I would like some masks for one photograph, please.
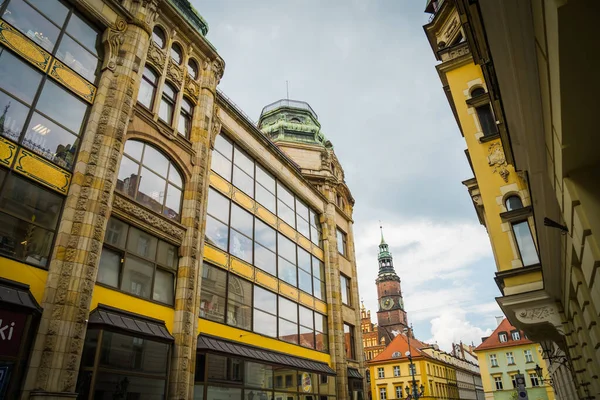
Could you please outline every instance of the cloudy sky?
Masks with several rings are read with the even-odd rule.
[[[452,341],[479,344],[482,337],[495,327],[494,315],[502,315],[493,298],[500,294],[493,280],[495,265],[485,230],[479,223],[466,189],[460,182],[473,176],[463,153],[465,146],[448,105],[435,69],[436,62],[422,27],[427,21],[423,0],[191,0],[210,26],[208,37],[227,63],[220,88],[253,119],[257,120],[263,106],[286,96],[286,79],[289,83],[290,98],[309,102],[318,114],[324,134],[330,139],[345,170],[346,179],[355,199],[355,240],[361,298],[374,316],[377,308],[376,279],[380,219],[394,258],[395,268],[400,277],[409,321],[413,323],[417,337],[449,349]]]

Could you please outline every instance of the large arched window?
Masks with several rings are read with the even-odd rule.
[[[158,83],[158,76],[154,70],[147,66],[145,66],[143,73],[142,79],[139,90],[138,97],[138,102],[145,106],[145,107],[151,110],[153,106],[153,102]]]
[[[160,48],[163,49],[165,46],[166,39],[164,31],[159,26],[155,26],[153,30],[152,37],[153,42]]]
[[[173,163],[153,146],[136,140],[128,140],[125,145],[125,150],[121,163],[118,177],[117,190],[134,199],[145,206],[172,219],[179,220],[182,201],[183,179]]]

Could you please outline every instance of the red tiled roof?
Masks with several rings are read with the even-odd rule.
[[[393,359],[397,359],[400,357],[392,357],[392,354],[399,352],[402,357],[406,357],[405,353],[409,350],[408,341],[406,336],[402,334],[398,334],[386,348],[384,351],[368,362],[379,362]],[[420,351],[421,348],[429,347],[431,346],[414,338],[410,338],[410,350],[413,358],[428,355]]]
[[[476,349],[475,347],[475,352],[482,350],[497,348],[517,346],[518,345],[532,344],[533,342],[528,339],[526,339],[522,331],[511,325],[508,319],[504,318],[503,320],[489,337],[482,342]],[[506,333],[508,341],[506,342],[500,342],[499,335],[502,331]],[[519,331],[520,335],[520,340],[513,340],[511,333],[513,331]]]

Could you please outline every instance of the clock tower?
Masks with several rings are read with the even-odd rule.
[[[401,282],[400,278],[396,273],[393,266],[393,259],[388,246],[384,239],[382,230],[378,256],[379,268],[379,272],[376,281],[379,305],[377,315],[379,339],[381,344],[383,340],[387,346],[398,333],[403,333],[404,328],[408,327],[407,316],[405,311],[401,289]]]

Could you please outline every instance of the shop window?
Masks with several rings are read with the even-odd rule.
[[[164,31],[161,27],[157,26],[155,26],[153,30],[152,37],[153,42],[160,48],[162,49],[165,47],[166,41],[166,37]]]
[[[175,103],[177,95],[177,92],[173,85],[169,83],[165,83],[163,87],[163,91],[159,108],[158,115],[160,119],[169,125],[173,122],[173,112],[175,107]]]
[[[143,71],[142,78],[139,89],[137,101],[147,108],[152,110],[154,102],[155,94],[157,89],[158,83],[158,75],[150,66],[145,66]]]
[[[180,65],[182,62],[183,56],[183,52],[180,45],[177,43],[173,43],[171,47],[170,54],[171,59],[173,60],[175,64]]]
[[[345,350],[347,359],[355,359],[355,346],[354,327],[348,324],[344,324],[344,330]]]
[[[344,256],[347,256],[347,240],[346,233],[345,233],[338,228],[336,231],[337,243],[337,248],[339,253]]]
[[[178,133],[185,137],[189,139],[190,137],[192,121],[193,111],[193,106],[191,101],[184,97],[181,104],[180,110],[180,114],[178,122]]]
[[[78,398],[89,398],[93,396],[97,399],[114,398],[161,400],[166,394],[166,380],[168,372],[167,368],[170,350],[170,344],[141,337],[104,330],[91,329],[87,332],[77,386]],[[95,361],[97,346],[100,345],[99,359],[95,368]],[[92,388],[90,382],[95,382]]]
[[[29,180],[16,175],[10,174],[4,169],[0,169],[0,225],[0,255],[42,267],[46,267],[50,257],[55,234],[63,204],[63,197],[49,190],[34,184]]]
[[[146,207],[171,219],[179,220],[182,201],[183,183],[182,177],[173,163],[153,146],[136,140],[128,140],[125,145],[124,154],[120,166],[116,190],[134,199]]]
[[[97,282],[123,291],[136,296],[153,300],[170,305],[174,304],[175,277],[178,265],[178,248],[126,223],[111,217],[108,224],[97,277]]]

